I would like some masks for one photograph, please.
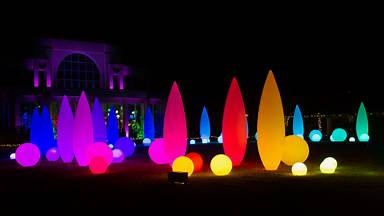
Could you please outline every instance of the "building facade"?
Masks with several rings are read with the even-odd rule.
[[[162,135],[163,101],[159,96],[150,95],[144,91],[128,89],[126,85],[131,76],[132,69],[126,65],[113,61],[114,51],[108,44],[52,39],[42,39],[39,45],[39,54],[37,58],[26,59],[25,65],[31,78],[30,85],[15,92],[15,96],[11,100],[3,110],[2,114],[8,110],[14,110],[7,113],[15,118],[4,119],[8,121],[2,123],[8,127],[14,127],[23,137],[27,137],[31,122],[32,113],[35,107],[41,108],[46,105],[49,108],[54,126],[57,126],[57,120],[60,103],[63,95],[68,96],[74,112],[81,92],[85,90],[91,107],[96,96],[104,109],[105,117],[107,117],[110,106],[114,106],[119,123],[120,135],[128,135],[132,138],[139,139],[143,139],[143,127],[145,110],[150,107],[154,116],[156,135],[158,137]],[[8,107],[11,103],[13,107]]]

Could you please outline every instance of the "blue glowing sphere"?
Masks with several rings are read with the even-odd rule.
[[[148,138],[144,138],[142,142],[144,146],[145,144],[146,146],[150,145],[151,141],[152,143],[151,139]]]
[[[345,130],[341,128],[338,128],[333,131],[331,136],[333,140],[333,142],[342,142],[346,140],[347,136],[347,134]]]
[[[136,144],[129,138],[124,137],[117,139],[115,146],[116,149],[120,149],[123,153],[125,157],[129,157],[132,156],[135,150],[135,148]]]
[[[310,140],[313,142],[318,142],[322,139],[322,135],[321,131],[314,129],[316,130],[312,130],[309,135]]]

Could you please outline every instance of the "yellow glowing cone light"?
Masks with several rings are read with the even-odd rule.
[[[266,170],[276,170],[281,162],[282,156],[282,151],[285,135],[284,113],[280,95],[277,84],[273,75],[272,71],[269,71],[263,90],[260,102],[258,114],[257,128],[258,136],[258,149],[260,157],[264,166]]]

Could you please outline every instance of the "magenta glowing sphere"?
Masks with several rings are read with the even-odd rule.
[[[16,160],[21,166],[26,167],[30,167],[36,165],[37,163],[40,159],[40,152],[39,148],[35,145],[31,143],[24,143],[19,146],[16,151]]]
[[[149,147],[148,152],[150,158],[154,163],[159,164],[167,164],[168,162],[167,155],[165,154],[164,147],[164,139],[162,138],[158,138],[153,141]]]
[[[49,161],[56,161],[58,160],[60,155],[57,149],[58,148],[53,147],[55,148],[50,148],[46,153],[46,159]]]
[[[109,165],[111,164],[113,159],[113,155],[112,151],[105,142],[97,142],[95,143],[90,145],[87,150],[86,153],[89,163],[93,158],[97,157],[101,157],[106,161],[107,165]]]
[[[100,156],[95,156],[97,157],[94,157],[90,160],[89,165],[90,171],[94,174],[100,174],[105,173],[108,167],[108,163],[104,157]]]
[[[124,160],[124,156],[125,157],[123,152],[119,149],[115,149],[111,152],[113,153],[113,158],[112,162],[115,163],[120,163]]]
[[[129,157],[132,156],[135,150],[135,148],[136,144],[129,138],[125,137],[121,137],[123,138],[120,138],[116,141],[115,146],[116,149],[120,149],[124,154],[125,157]]]

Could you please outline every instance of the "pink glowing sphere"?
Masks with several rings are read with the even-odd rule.
[[[58,160],[60,155],[57,149],[58,148],[53,147],[55,148],[51,148],[46,152],[46,156],[45,154],[47,160],[50,161],[56,161]]]
[[[90,160],[89,165],[90,171],[94,174],[100,174],[105,173],[108,167],[108,162],[104,157],[100,156],[95,156],[97,157],[94,157]]]
[[[19,146],[16,151],[16,160],[21,166],[26,167],[30,167],[36,165],[37,163],[40,159],[40,152],[39,148],[35,145],[31,143],[24,143]]]
[[[102,157],[106,161],[107,165],[110,165],[111,164],[113,159],[113,155],[112,151],[105,142],[96,142],[88,147],[86,153],[89,163],[93,158],[98,157]]]
[[[167,164],[168,162],[168,158],[164,150],[164,139],[162,138],[158,138],[153,141],[149,147],[148,152],[150,158],[154,163],[159,164]]]
[[[125,157],[123,152],[119,149],[115,149],[111,152],[113,153],[113,158],[112,162],[115,163],[120,163],[124,160],[124,156]]]

